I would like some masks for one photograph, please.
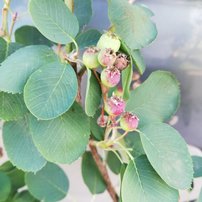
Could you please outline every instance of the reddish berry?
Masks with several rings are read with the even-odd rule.
[[[104,115],[105,116],[101,115],[100,115],[97,120],[97,124],[101,127],[106,127],[108,120],[108,116]]]
[[[116,55],[114,51],[112,49],[108,48],[106,49],[102,49],[98,55],[98,60],[101,65],[105,67],[113,66],[114,63],[116,59]]]
[[[118,54],[118,55],[114,64],[115,67],[121,71],[122,70],[123,70],[128,67],[129,63],[129,61],[127,55],[126,55],[122,53]]]
[[[99,49],[95,47],[91,47],[89,48],[84,52],[83,57],[83,62],[87,68],[91,69],[96,68],[99,66],[98,56],[99,52]]]
[[[120,125],[123,130],[127,131],[131,131],[135,130],[138,126],[139,120],[137,116],[131,113],[127,112],[125,112],[122,116],[120,121]]]
[[[106,33],[104,33],[100,38],[97,44],[97,47],[101,49],[110,48],[114,50],[116,52],[118,51],[121,45],[121,43],[119,39],[114,33],[108,32]]]
[[[120,71],[119,70],[115,68],[111,69],[109,68],[104,69],[101,73],[101,80],[103,84],[107,87],[112,87],[116,86],[119,82],[121,77],[120,75]]]
[[[108,98],[105,104],[105,109],[108,114],[114,116],[118,116],[124,112],[126,104],[124,100],[121,98],[117,96],[115,96],[113,95],[112,97]]]

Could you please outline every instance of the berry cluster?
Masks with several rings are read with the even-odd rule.
[[[114,33],[108,32],[102,35],[99,40],[96,47],[90,47],[84,52],[83,57],[83,62],[86,67],[90,69],[94,69],[102,66],[103,68],[101,74],[101,81],[102,85],[106,88],[110,88],[114,87],[118,85],[121,79],[121,73],[124,69],[128,67],[130,62],[128,58],[130,58],[124,53],[120,52],[121,43],[118,37]],[[130,131],[135,130],[138,126],[138,122],[139,120],[137,116],[131,113],[125,111],[126,104],[124,100],[120,97],[114,94],[109,98],[104,99],[104,108],[110,117],[114,117],[115,119],[119,116],[121,116],[120,123],[121,128],[126,131]],[[108,120],[108,116],[104,116],[103,114],[98,118],[97,122],[100,127],[106,127]]]

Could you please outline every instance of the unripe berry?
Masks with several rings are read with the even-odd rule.
[[[114,63],[116,59],[116,55],[114,51],[112,49],[108,48],[106,49],[102,49],[98,55],[98,60],[101,65],[105,67],[113,66]]]
[[[101,115],[100,115],[97,120],[97,124],[101,127],[106,127],[108,120],[108,116],[104,115],[105,116]]]
[[[101,80],[103,84],[107,87],[112,87],[116,86],[119,82],[121,77],[120,75],[120,71],[119,70],[115,68],[111,69],[109,68],[104,69],[101,73]]]
[[[127,55],[126,55],[122,53],[121,53],[119,54],[118,54],[114,64],[115,67],[121,71],[128,67],[129,63],[129,61]]]
[[[106,33],[104,33],[100,38],[97,44],[97,47],[101,49],[110,48],[114,50],[116,52],[118,51],[121,45],[121,43],[119,39],[114,33],[108,32]]]
[[[122,114],[125,110],[126,103],[125,102],[122,98],[118,97],[113,95],[112,97],[108,98],[105,104],[105,109],[108,114],[112,116],[118,116]]]
[[[138,117],[135,115],[131,113],[127,112],[125,112],[122,116],[120,121],[120,125],[123,130],[128,131],[135,131],[133,130],[137,129],[139,121]]]
[[[91,47],[86,50],[85,51],[83,55],[83,62],[86,67],[90,69],[97,68],[99,65],[98,57],[99,51],[99,49],[95,47]]]

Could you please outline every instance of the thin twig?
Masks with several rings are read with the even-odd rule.
[[[96,148],[93,143],[93,142],[90,141],[89,146],[92,153],[93,158],[96,164],[97,165],[100,172],[107,186],[108,193],[109,193],[113,201],[114,202],[118,202],[118,196],[113,186],[111,181],[106,167],[103,163],[98,153]]]

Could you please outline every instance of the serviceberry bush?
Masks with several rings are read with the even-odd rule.
[[[97,30],[86,28],[92,16],[92,0],[29,0],[28,9],[33,21],[34,26],[24,26],[17,29],[13,35],[13,27],[18,18],[17,13],[12,16],[11,24],[8,23],[10,16],[10,0],[5,0],[2,12],[2,24],[0,34],[0,118],[4,121],[2,133],[4,147],[9,159],[0,168],[0,201],[15,202],[28,201],[60,201],[68,194],[69,184],[68,178],[57,164],[70,164],[82,157],[81,170],[83,179],[89,190],[93,195],[102,193],[107,190],[113,202],[179,202],[178,190],[190,188],[193,178],[193,169],[192,160],[185,142],[178,132],[166,123],[170,120],[177,110],[180,102],[180,89],[178,81],[172,73],[165,71],[154,71],[142,84],[139,77],[144,73],[146,65],[141,54],[141,49],[147,46],[156,38],[157,32],[155,24],[151,20],[153,13],[146,6],[138,4],[131,4],[124,0],[108,0],[108,14],[111,25],[101,33]],[[111,181],[109,169],[119,177],[120,186],[115,188]],[[85,97],[80,91],[85,87]]]

